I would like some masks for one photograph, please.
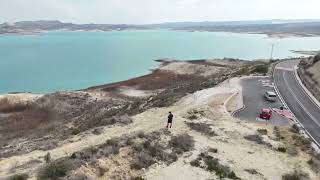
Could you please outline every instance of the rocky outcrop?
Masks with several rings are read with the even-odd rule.
[[[320,57],[320,53],[317,54],[317,55],[312,58],[310,58],[306,60],[301,61],[299,65],[298,74],[303,83],[314,96],[319,100],[320,100]]]

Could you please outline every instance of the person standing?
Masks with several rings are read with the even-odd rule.
[[[169,112],[167,126],[165,127],[170,128],[172,127],[173,115],[171,112]]]

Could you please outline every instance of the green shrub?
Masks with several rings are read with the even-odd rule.
[[[221,179],[222,178],[237,179],[241,179],[237,177],[233,171],[231,171],[229,167],[222,165],[219,163],[218,159],[216,159],[210,156],[207,156],[205,160],[205,162],[207,166],[207,170],[210,171],[214,171],[217,176]]]
[[[72,135],[76,135],[80,133],[80,130],[77,128],[73,128],[71,133]]]
[[[287,151],[288,150],[284,147],[279,147],[278,146],[277,151],[282,152],[283,152],[283,153]]]
[[[44,159],[47,164],[48,163],[51,161],[51,156],[49,152],[44,156]]]
[[[141,176],[136,176],[138,177],[132,177],[131,180],[143,180],[145,179]]]
[[[227,166],[220,164],[218,159],[214,158],[211,156],[206,152],[207,153],[203,153],[199,154],[198,158],[190,162],[191,166],[205,168],[207,171],[214,172],[220,179],[225,178],[231,179],[240,180],[240,178],[236,176],[236,174]],[[205,166],[201,166],[201,162],[205,162],[204,163]]]
[[[56,180],[60,178],[60,177],[64,177],[67,173],[69,171],[72,169],[72,164],[70,161],[66,160],[61,160],[59,161],[55,161],[50,163],[46,165],[39,171],[38,175],[38,179],[41,180],[46,180],[50,179],[51,180]]]
[[[320,53],[319,53],[314,57],[313,61],[313,65],[314,64],[320,61]]]
[[[14,175],[8,178],[8,180],[26,180],[30,177],[26,174],[17,174],[15,175]]]
[[[192,161],[191,160],[190,165],[196,167],[200,167],[201,163],[200,164],[200,159],[196,159]]]
[[[269,65],[265,64],[260,64],[262,65],[258,65],[254,67],[251,71],[251,73],[259,73],[264,74],[268,73],[269,67]]]
[[[243,67],[239,70],[237,74],[240,75],[249,75],[250,74],[250,70],[248,66],[244,66],[246,67]]]

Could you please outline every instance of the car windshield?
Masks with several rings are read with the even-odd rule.
[[[262,114],[269,114],[270,111],[268,110],[262,110]]]

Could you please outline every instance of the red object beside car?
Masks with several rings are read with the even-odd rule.
[[[262,109],[260,115],[259,114],[260,118],[268,120],[271,119],[272,115],[272,110],[270,109]]]

